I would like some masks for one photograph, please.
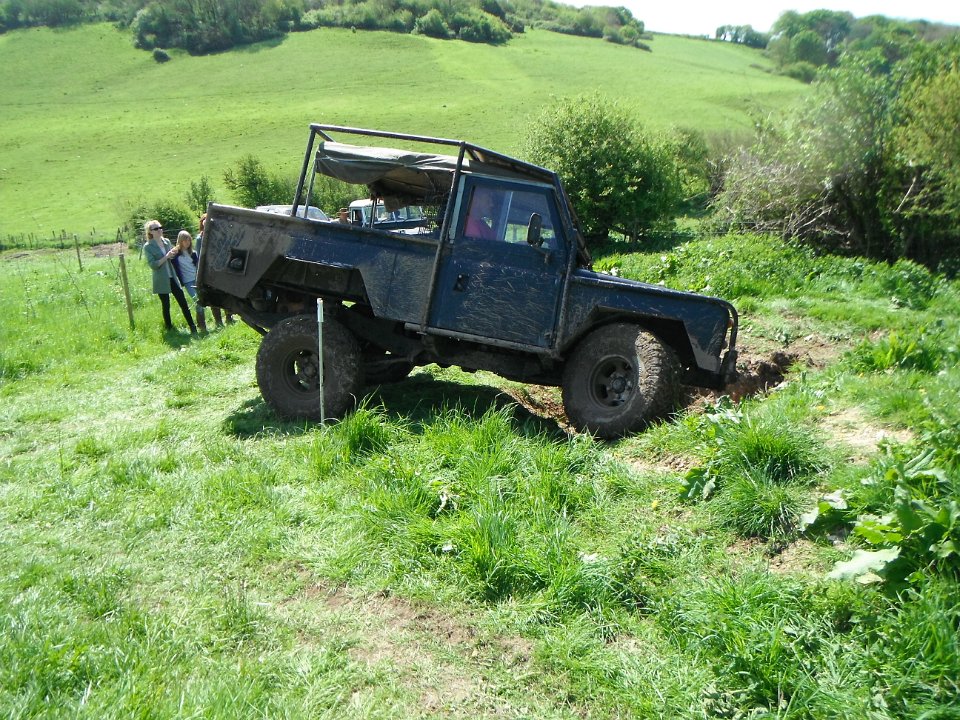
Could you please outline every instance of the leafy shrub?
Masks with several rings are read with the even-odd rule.
[[[858,577],[902,583],[906,580],[920,581],[927,572],[960,579],[960,482],[954,466],[949,464],[955,448],[949,449],[945,457],[938,445],[922,449],[926,435],[919,445],[886,445],[864,487],[852,493],[849,512],[845,514],[855,534],[870,550],[860,551],[850,560],[838,564],[831,575],[837,578]],[[960,434],[954,428],[954,440]]]
[[[171,59],[169,54],[164,50],[160,48],[154,48],[152,55],[154,60],[159,63],[163,63],[167,62]]]
[[[134,243],[143,242],[143,224],[150,219],[157,219],[164,228],[164,236],[174,238],[179,230],[184,229],[194,232],[197,226],[197,217],[192,210],[179,200],[159,200],[152,203],[138,203],[127,210],[126,224],[131,230],[131,238]]]
[[[266,170],[260,160],[250,154],[240,159],[235,167],[227,169],[224,173],[224,182],[233,193],[238,203],[246,207],[254,207],[260,205],[290,203],[295,193],[296,185],[294,180]]]
[[[225,50],[236,45],[250,43],[278,36],[297,23],[300,13],[300,5],[282,0],[247,3],[241,1],[201,0],[191,3],[179,3],[175,0],[152,0],[139,9],[131,25],[135,45],[140,48],[177,47],[199,54]]]
[[[910,260],[901,258],[890,264],[879,264],[873,269],[870,285],[876,285],[881,292],[889,293],[891,300],[896,306],[924,310],[942,287],[942,279],[930,272],[928,268]]]
[[[365,186],[352,185],[326,176],[318,175],[314,182],[310,204],[320,207],[326,211],[331,217],[335,217],[338,209],[342,207],[347,207],[351,201],[365,196],[369,193]]]
[[[632,238],[672,226],[674,213],[681,200],[682,180],[673,145],[665,139],[644,133],[629,114],[614,103],[593,95],[560,102],[543,112],[528,128],[523,151],[533,162],[555,170],[563,180],[584,232],[591,244],[604,241],[612,228]]]
[[[416,20],[414,24],[414,33],[436,38],[447,39],[453,35],[443,16],[438,9],[433,8],[424,15]]]
[[[481,42],[493,44],[501,44],[509,40],[512,35],[510,30],[501,19],[475,8],[471,8],[465,11],[455,13],[451,19],[449,24],[459,39],[471,42]]]
[[[901,333],[894,331],[879,340],[865,340],[847,354],[846,360],[854,370],[862,372],[874,372],[895,369],[913,370],[931,373],[938,371],[945,363],[958,359],[957,349],[944,336],[942,330],[921,327]]]
[[[194,212],[198,217],[203,214],[206,210],[208,203],[214,200],[214,192],[209,177],[203,175],[199,180],[191,181],[189,189],[185,194],[185,199],[186,203]]]
[[[956,180],[959,155],[956,144],[938,139],[950,137],[960,111],[954,69],[960,56],[960,43],[917,44],[907,41],[888,56],[874,51],[843,54],[838,68],[823,69],[807,102],[782,118],[757,123],[757,138],[751,148],[731,155],[723,189],[713,206],[723,226],[775,232],[810,243],[821,249],[893,261],[906,256],[931,268],[956,255],[960,210],[960,181]],[[805,79],[811,68],[801,63],[791,66],[793,74]]]
[[[817,66],[807,61],[801,61],[784,66],[782,70],[782,74],[805,83],[811,83],[817,78]]]

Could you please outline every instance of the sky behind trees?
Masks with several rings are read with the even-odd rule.
[[[960,2],[944,0],[914,0],[908,3],[903,0],[773,0],[732,0],[722,3],[711,0],[692,0],[688,2],[648,3],[640,0],[588,0],[584,5],[624,5],[652,32],[714,36],[716,28],[722,25],[751,25],[758,31],[766,32],[783,12],[793,9],[801,13],[820,8],[841,11],[849,11],[856,17],[880,14],[893,18],[922,19],[960,25]]]

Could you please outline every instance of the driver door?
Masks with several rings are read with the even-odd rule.
[[[554,343],[559,301],[568,258],[552,186],[469,177],[465,179],[459,205],[460,209],[452,238],[444,245],[429,325],[441,329],[539,347],[549,347]],[[527,238],[531,217],[542,222],[540,246],[528,244]]]

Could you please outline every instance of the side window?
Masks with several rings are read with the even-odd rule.
[[[539,189],[507,189],[481,185],[473,187],[468,207],[464,229],[464,235],[471,238],[525,244],[531,216],[535,214],[539,215],[542,223],[541,235],[544,247],[555,249],[559,247],[556,226],[557,221],[549,193]]]
[[[548,195],[541,191],[518,190],[511,193],[511,199],[506,226],[506,241],[520,243],[526,243],[528,228],[531,216],[535,214],[540,216],[542,223],[541,237],[543,241],[543,246],[553,249],[557,249],[559,245],[555,224],[556,220]]]

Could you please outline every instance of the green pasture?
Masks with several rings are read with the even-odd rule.
[[[663,244],[639,254],[614,245],[597,253],[597,266],[630,277],[727,295],[741,311],[742,380],[736,397],[688,395],[675,417],[612,445],[567,433],[555,389],[523,386],[486,374],[424,367],[397,385],[370,389],[357,412],[330,426],[278,421],[257,393],[253,367],[259,335],[239,323],[194,340],[184,331],[164,333],[144,260],[126,253],[136,328],[128,327],[117,257],[67,251],[6,252],[0,260],[0,641],[0,716],[12,718],[659,718],[906,719],[957,717],[960,690],[960,592],[957,555],[942,540],[960,544],[960,410],[960,288],[916,266],[821,257],[770,238],[733,236]],[[901,583],[827,578],[833,566],[875,542],[898,548],[911,576]],[[764,390],[748,382],[765,377],[764,362],[785,375]]]
[[[206,174],[223,194],[222,172],[244,155],[253,153],[271,168],[293,174],[298,172],[310,122],[327,122],[465,139],[506,152],[516,151],[528,118],[558,98],[595,91],[619,100],[651,128],[690,127],[716,137],[749,133],[752,114],[783,107],[807,90],[802,84],[764,71],[770,64],[757,52],[740,46],[656,35],[651,52],[542,31],[529,31],[501,48],[418,36],[322,29],[203,58],[172,51],[172,61],[161,65],[131,45],[129,34],[104,23],[63,30],[40,28],[0,34],[0,240],[24,234],[45,238],[62,233],[111,238],[130,201],[181,197],[191,182]]]

